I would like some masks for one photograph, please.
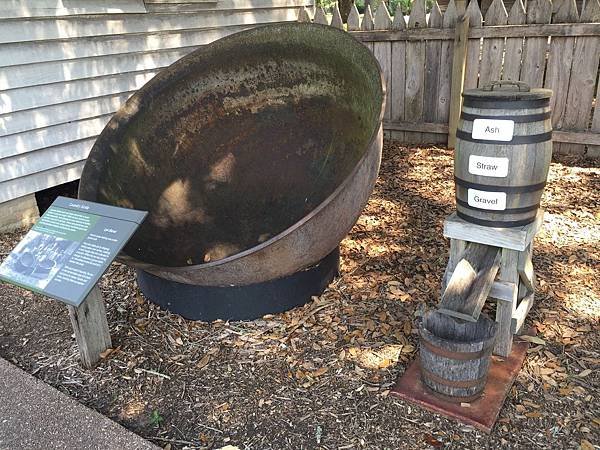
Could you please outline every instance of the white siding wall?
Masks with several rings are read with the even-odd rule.
[[[97,136],[111,116],[127,98],[160,70],[199,46],[254,25],[296,20],[299,7],[313,5],[313,0],[32,0],[0,0],[0,203],[79,178],[85,160]]]

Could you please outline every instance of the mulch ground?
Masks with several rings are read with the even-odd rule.
[[[447,259],[447,242],[442,235],[442,221],[453,209],[452,152],[439,148],[415,149],[387,143],[378,185],[363,215],[342,245],[342,274],[323,295],[300,309],[250,322],[196,323],[174,316],[145,301],[136,288],[134,271],[115,262],[101,281],[115,348],[94,371],[81,369],[65,306],[9,285],[0,285],[0,356],[165,448],[217,448],[227,445],[250,449],[296,449],[537,448],[597,448],[600,443],[600,332],[600,169],[592,161],[573,158],[553,162],[544,202],[547,222],[537,239],[534,260],[539,282],[537,301],[528,319],[543,341],[531,347],[524,366],[508,396],[491,436],[409,405],[389,395],[391,386],[416,355],[415,313],[425,306],[433,306],[440,297],[440,283]],[[0,251],[5,256],[23,235],[18,233],[1,236]]]

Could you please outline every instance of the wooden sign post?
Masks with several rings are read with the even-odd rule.
[[[90,368],[99,360],[102,352],[111,347],[111,341],[104,303],[97,282],[145,218],[146,212],[106,205],[82,200],[59,197],[0,265],[0,279],[69,304],[69,312],[83,366]]]
[[[80,355],[82,365],[87,368],[92,368],[100,359],[103,352],[112,347],[105,306],[99,287],[95,286],[79,306],[68,306],[69,314],[74,332]]]

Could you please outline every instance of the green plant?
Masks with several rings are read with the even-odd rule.
[[[164,419],[157,410],[153,410],[150,415],[150,423],[151,425],[159,427],[160,425],[164,420]]]

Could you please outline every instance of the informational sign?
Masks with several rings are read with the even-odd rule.
[[[73,306],[79,306],[144,219],[147,212],[117,207],[82,200],[58,197],[0,266],[0,279],[62,301]]]
[[[514,126],[514,121],[510,120],[482,119],[476,119],[473,121],[472,136],[473,139],[484,140],[503,141],[507,142],[513,140]]]
[[[473,207],[490,210],[506,210],[506,192],[492,192],[473,189],[468,189],[468,204]]]
[[[489,157],[474,155],[469,155],[469,164],[468,169],[470,174],[493,177],[503,178],[508,175],[509,163],[509,159],[505,157]]]

